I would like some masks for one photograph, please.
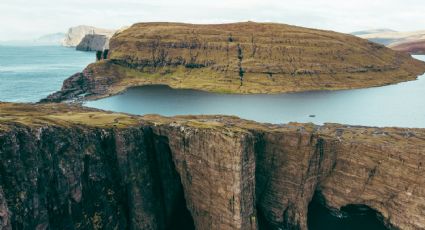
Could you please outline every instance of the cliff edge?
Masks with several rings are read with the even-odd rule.
[[[103,51],[107,49],[109,49],[109,42],[110,38],[109,37],[105,35],[93,34],[89,34],[85,35],[81,42],[76,46],[76,50],[83,51]]]
[[[307,229],[308,205],[315,192],[322,194],[328,207],[336,210],[350,204],[363,204],[379,212],[385,224],[393,229],[425,229],[425,166],[425,129],[418,129],[357,127],[333,124],[318,126],[308,124],[268,125],[239,119],[235,117],[209,116],[191,116],[168,118],[157,116],[131,116],[61,104],[28,105],[0,103],[0,229],[171,229]]]
[[[316,90],[334,90],[381,86],[415,79],[419,75],[425,72],[425,63],[414,59],[407,54],[395,51],[375,43],[349,35],[328,31],[311,29],[281,24],[245,22],[231,24],[201,25],[174,23],[138,23],[112,37],[110,44],[109,60],[90,65],[79,79],[86,85],[92,85],[83,92],[94,97],[102,97],[120,92],[128,87],[151,84],[165,84],[175,88],[189,88],[224,93],[240,93],[244,94],[263,93],[279,93]],[[69,99],[60,92],[47,99],[51,101],[59,101]],[[72,89],[65,84],[63,90],[68,92]],[[94,74],[87,76],[83,75],[89,72]]]
[[[88,26],[80,25],[81,26],[71,27],[65,35],[65,37],[62,43],[63,46],[72,47],[77,47],[87,34],[88,35],[101,35],[105,36],[109,38],[113,36],[116,31],[117,30],[114,30],[98,28],[92,26]]]

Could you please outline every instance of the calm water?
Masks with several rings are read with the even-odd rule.
[[[90,63],[95,61],[95,55],[92,53],[75,51],[74,49],[57,46],[0,46],[0,101],[11,102],[36,102],[61,88],[63,80],[75,73],[80,71]]]
[[[311,92],[275,95],[233,95],[217,94],[193,90],[175,90],[165,86],[148,86],[132,88],[122,94],[99,100],[86,103],[86,106],[108,110],[136,114],[159,114],[167,116],[190,114],[214,114],[235,115],[247,119],[263,122],[274,123],[301,122],[312,122],[318,124],[329,122],[357,125],[378,126],[419,127],[425,128],[425,75],[418,80],[389,86],[365,89],[324,92]],[[415,56],[420,59],[425,60],[425,56]]]

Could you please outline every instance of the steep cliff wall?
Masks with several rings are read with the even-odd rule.
[[[79,45],[86,35],[103,35],[109,38],[113,36],[116,31],[117,30],[114,30],[98,28],[92,26],[88,26],[80,25],[82,26],[71,27],[65,35],[65,37],[61,44],[64,46],[71,47],[75,47]]]
[[[424,178],[425,144],[425,130],[419,129],[353,127],[340,125],[315,126],[311,124],[267,125],[243,120],[233,117],[207,116],[192,116],[168,118],[156,116],[137,117],[57,104],[39,105],[0,104],[0,225],[5,229],[177,229],[306,229],[308,205],[316,191],[322,193],[329,207],[337,209],[348,204],[365,204],[381,213],[387,226],[403,229],[423,229],[425,225],[425,182]]]
[[[99,97],[117,93],[131,86],[151,84],[165,84],[175,88],[189,88],[224,93],[275,93],[317,90],[333,90],[359,88],[386,85],[415,79],[419,75],[425,72],[425,63],[413,59],[407,54],[397,52],[383,46],[349,35],[334,32],[311,29],[281,24],[245,22],[241,23],[210,25],[199,25],[176,23],[143,23],[137,24],[115,35],[110,42],[110,60],[87,68],[100,70],[93,78],[100,79],[111,75],[110,69],[114,69],[114,83],[109,85],[95,84],[95,89],[86,92]],[[106,91],[98,90],[98,88],[106,89]]]
[[[102,51],[106,49],[109,49],[109,43],[110,37],[106,36],[107,35],[91,34],[87,34],[89,35],[85,35],[81,42],[77,45],[76,49],[80,51]]]

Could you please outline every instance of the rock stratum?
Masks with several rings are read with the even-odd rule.
[[[261,93],[278,93],[317,90],[334,90],[381,86],[415,79],[425,71],[425,63],[411,58],[408,54],[397,52],[378,44],[349,35],[334,32],[311,29],[281,24],[245,22],[241,23],[209,25],[199,25],[176,23],[144,23],[136,24],[114,35],[110,42],[109,60],[102,61],[88,66],[84,71],[73,76],[65,82],[61,91],[49,97],[46,101],[60,101],[69,99],[76,95],[82,95],[93,98],[106,96],[118,93],[129,87],[152,84],[164,84],[176,88],[190,88],[222,93],[240,93],[244,94]]]
[[[157,116],[142,117],[111,113],[62,104],[46,104],[32,105],[0,103],[0,229],[235,229],[307,229],[307,207],[315,192],[322,194],[327,206],[336,210],[348,204],[364,204],[378,211],[386,225],[395,229],[425,229],[425,129],[418,129],[357,127],[333,124],[318,126],[308,124],[268,125],[239,119],[235,117],[207,116],[191,116],[168,118]]]

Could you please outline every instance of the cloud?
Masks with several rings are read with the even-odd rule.
[[[175,21],[199,23],[209,23],[243,21],[251,20],[280,22],[302,26],[334,30],[344,32],[375,28],[389,28],[404,31],[425,29],[422,22],[425,21],[425,15],[422,11],[425,7],[425,1],[421,0],[358,0],[354,1],[326,0],[221,0],[208,1],[202,0],[159,0],[153,1],[137,0],[0,0],[0,40],[21,39],[37,37],[47,33],[66,31],[68,27],[83,24],[109,28],[115,28],[141,21]]]

